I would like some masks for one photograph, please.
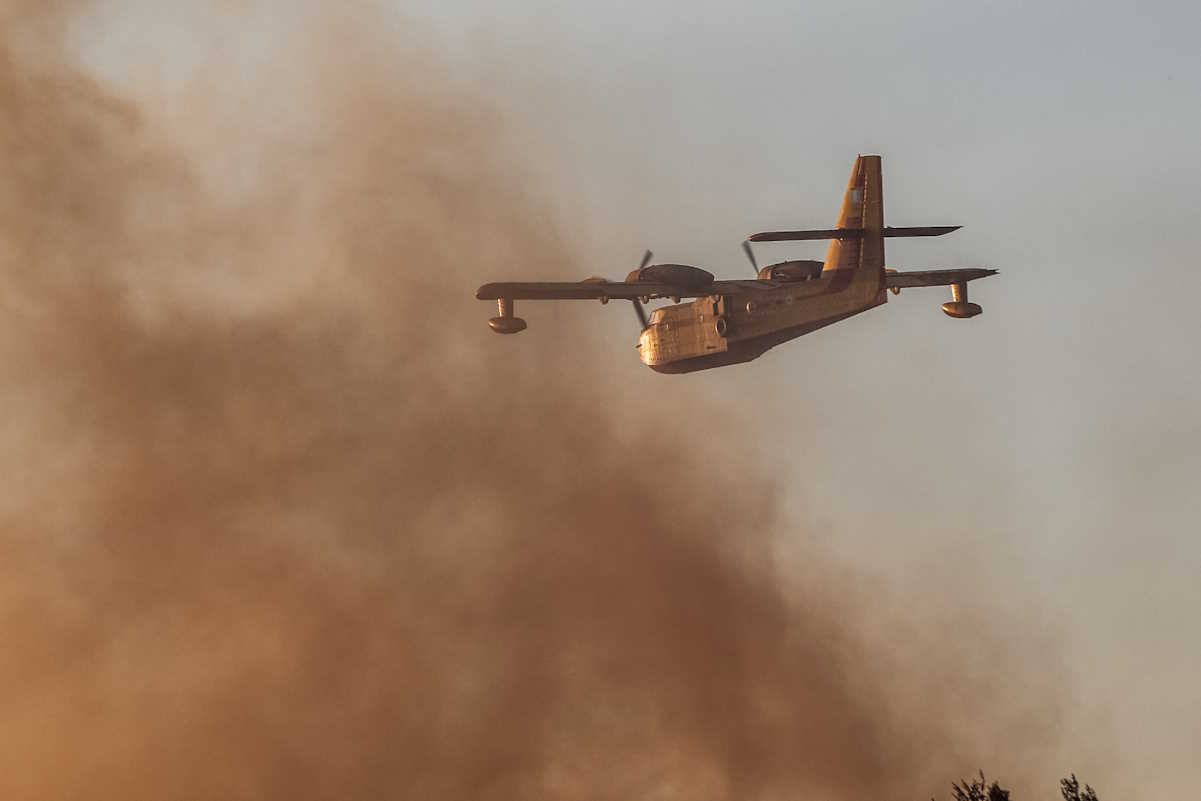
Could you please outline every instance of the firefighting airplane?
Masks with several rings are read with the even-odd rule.
[[[476,292],[477,299],[498,301],[499,315],[488,322],[496,333],[511,334],[525,330],[526,322],[514,315],[514,300],[597,299],[603,304],[613,299],[631,300],[643,329],[638,346],[642,363],[661,373],[685,373],[754,360],[772,347],[885,303],[888,289],[895,294],[908,287],[951,286],[952,300],[942,305],[942,311],[953,318],[971,318],[981,313],[981,306],[968,301],[967,282],[995,274],[997,270],[978,268],[943,269],[901,272],[884,267],[884,238],[941,236],[961,226],[890,228],[883,225],[881,156],[861,155],[855,161],[836,227],[828,230],[777,231],[752,234],[743,246],[758,274],[755,280],[717,280],[706,270],[682,264],[649,264],[652,255],[648,250],[640,266],[619,283],[595,277],[578,282],[521,282],[484,284]],[[831,239],[825,262],[794,259],[758,269],[749,243]],[[670,298],[676,305],[656,308],[648,318],[642,305],[654,298]],[[696,298],[691,303],[679,304],[680,298]]]

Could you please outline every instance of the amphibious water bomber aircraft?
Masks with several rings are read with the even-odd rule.
[[[940,269],[905,272],[885,268],[884,238],[940,236],[956,230],[961,226],[891,228],[884,226],[880,155],[859,155],[854,164],[837,223],[834,229],[765,232],[751,235],[743,246],[758,274],[754,280],[718,280],[708,271],[684,264],[650,264],[652,255],[648,250],[640,266],[621,283],[593,277],[579,282],[525,282],[484,284],[476,292],[477,299],[498,301],[499,313],[488,322],[496,333],[513,334],[526,329],[525,321],[513,315],[515,300],[595,299],[603,304],[615,299],[631,301],[643,329],[638,345],[642,362],[660,373],[685,373],[753,360],[772,347],[885,303],[888,289],[895,294],[908,287],[950,286],[952,301],[942,304],[942,311],[953,318],[972,318],[983,310],[968,300],[968,282],[995,274],[996,270],[980,268]],[[825,262],[801,260],[784,261],[759,270],[750,243],[831,239]],[[657,298],[670,298],[676,305],[657,308],[647,317],[643,304]],[[681,298],[696,298],[681,305]]]

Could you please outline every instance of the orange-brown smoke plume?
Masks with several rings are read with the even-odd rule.
[[[0,58],[0,380],[5,483],[0,498],[0,799],[740,799],[922,797],[991,753],[950,699],[1008,704],[1003,673],[955,679],[952,651],[932,653],[924,674],[892,671],[891,655],[857,634],[873,597],[830,564],[793,576],[774,561],[774,482],[751,467],[756,455],[715,449],[652,404],[636,415],[606,409],[590,389],[608,378],[537,345],[494,337],[482,323],[491,310],[470,296],[485,260],[517,275],[590,274],[564,247],[493,131],[502,112],[445,78],[435,59],[387,41],[396,29],[336,19],[298,26],[278,55],[289,67],[248,79],[268,107],[222,103],[208,84],[168,111],[125,97],[79,65],[65,43],[75,13],[64,4],[21,4],[4,11]],[[977,648],[1001,658],[1002,645],[980,633]],[[1025,710],[1019,721],[1042,726],[1050,713]]]

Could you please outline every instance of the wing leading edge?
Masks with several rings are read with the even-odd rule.
[[[691,288],[671,284],[652,282],[611,282],[593,281],[571,282],[508,282],[484,284],[475,291],[478,300],[557,300],[620,299],[701,297],[732,292],[764,289],[762,283],[754,280],[736,281],[718,281]]]

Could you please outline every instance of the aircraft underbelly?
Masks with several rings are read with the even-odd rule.
[[[837,292],[824,292],[815,281],[813,286],[751,295],[703,298],[694,303],[659,308],[640,341],[641,360],[657,372],[684,373],[753,360],[772,347],[884,303],[887,297],[882,289],[853,287]],[[717,333],[716,316],[724,316],[727,325],[724,337]]]

